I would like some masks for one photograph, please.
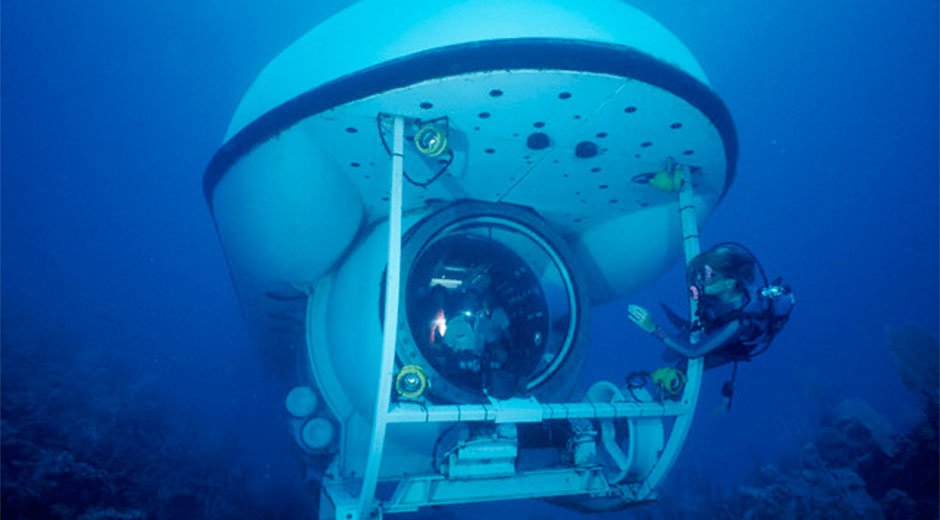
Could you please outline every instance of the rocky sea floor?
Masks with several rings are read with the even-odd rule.
[[[155,381],[114,372],[96,356],[46,336],[15,335],[5,326],[2,338],[2,511],[5,518],[114,519],[175,518],[309,518],[310,503],[290,494],[278,497],[245,491],[252,487],[237,442],[202,428],[163,400]],[[796,453],[761,467],[734,491],[720,493],[702,485],[640,509],[610,516],[660,520],[664,518],[785,519],[938,519],[938,352],[935,338],[914,326],[892,331],[888,343],[897,360],[900,377],[921,402],[922,418],[906,431],[898,432],[863,400],[844,399],[828,409],[816,430],[809,433]],[[558,518],[569,518],[573,514],[560,512]]]

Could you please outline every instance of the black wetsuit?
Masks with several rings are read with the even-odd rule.
[[[766,335],[767,325],[766,313],[756,312],[745,309],[728,308],[722,309],[720,305],[713,305],[711,309],[723,311],[717,317],[709,319],[704,326],[694,327],[691,332],[685,331],[680,335],[670,335],[658,327],[652,334],[658,338],[669,348],[689,358],[705,357],[705,369],[713,368],[732,362],[749,360],[752,353]],[[691,334],[698,334],[698,341],[693,343],[690,338]]]

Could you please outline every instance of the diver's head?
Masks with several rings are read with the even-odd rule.
[[[746,252],[733,247],[725,246],[718,246],[696,256],[689,264],[688,275],[689,292],[692,298],[696,300],[703,299],[725,303],[729,303],[748,298],[747,286],[754,282],[755,272],[754,259]]]
[[[713,278],[703,286],[702,291],[705,296],[713,296],[724,301],[730,300],[743,295],[743,291],[738,281],[732,278],[726,278],[718,276]]]

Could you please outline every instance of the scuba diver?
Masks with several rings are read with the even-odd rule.
[[[729,409],[738,362],[747,361],[766,350],[788,320],[795,302],[791,289],[783,284],[779,278],[770,284],[762,267],[753,254],[740,244],[726,241],[698,255],[689,263],[687,276],[690,298],[697,303],[695,319],[690,323],[663,305],[669,319],[680,329],[678,334],[669,334],[656,324],[646,308],[632,304],[628,306],[628,316],[637,326],[656,337],[670,349],[688,358],[704,357],[705,370],[729,363],[735,363],[731,380],[725,383],[722,392],[728,400]],[[756,280],[763,284],[755,288]]]

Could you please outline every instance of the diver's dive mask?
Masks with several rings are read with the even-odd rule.
[[[699,301],[705,294],[705,286],[713,280],[715,276],[714,270],[710,266],[705,265],[703,270],[696,273],[692,280],[692,282],[689,286],[689,296],[694,301]]]

